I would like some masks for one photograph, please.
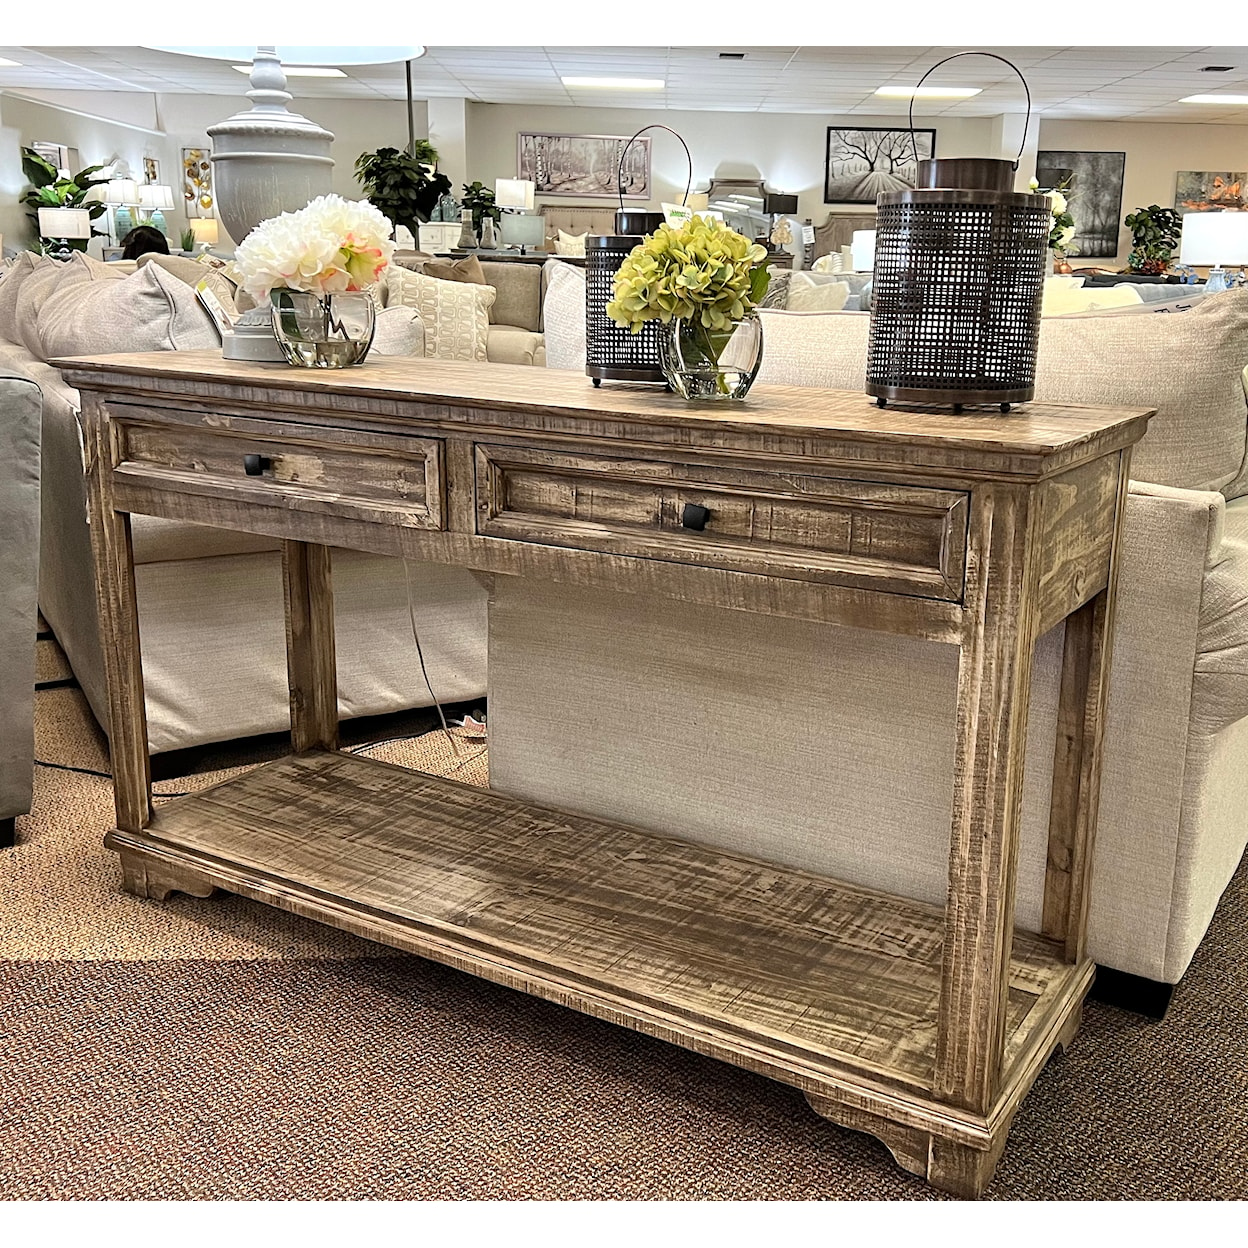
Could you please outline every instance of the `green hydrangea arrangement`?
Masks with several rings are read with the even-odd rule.
[[[679,227],[664,224],[630,252],[615,275],[614,298],[606,307],[607,315],[636,334],[645,322],[658,319],[667,324],[674,318],[695,320],[707,329],[722,330],[741,319],[747,311],[757,306],[765,294],[770,275],[764,264],[767,250],[716,220],[695,215]]]

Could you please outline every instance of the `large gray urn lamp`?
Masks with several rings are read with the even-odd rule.
[[[247,95],[253,106],[206,130],[213,144],[212,162],[219,214],[234,242],[241,242],[259,222],[306,206],[312,199],[330,192],[334,160],[329,153],[334,135],[309,119],[287,109],[292,96],[285,90],[286,78],[274,47],[259,47],[255,53]]]

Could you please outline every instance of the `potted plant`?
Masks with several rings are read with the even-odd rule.
[[[756,309],[765,295],[770,277],[766,249],[716,220],[695,215],[678,227],[664,223],[631,251],[615,273],[613,299],[606,306],[607,316],[636,335],[648,321],[661,321],[658,343],[660,366],[671,388],[686,399],[743,399],[753,382],[762,360],[762,331]]]
[[[427,222],[440,197],[451,189],[449,178],[436,172],[436,152],[428,142],[421,140],[413,143],[413,151],[402,151],[389,147],[361,154],[355,162],[355,174],[370,202],[396,225],[403,225],[416,237],[420,223]]]
[[[89,239],[51,240],[40,235],[38,209],[44,207],[86,208],[92,221],[105,213],[107,207],[101,202],[86,203],[86,197],[90,190],[90,176],[103,168],[99,165],[89,166],[66,178],[60,177],[59,172],[52,164],[30,147],[21,148],[22,172],[33,188],[20,196],[19,201],[29,209],[27,214],[33,225],[40,251],[45,251],[55,243],[57,248],[66,247],[75,250],[86,251]],[[93,230],[92,236],[104,236],[102,232]]]
[[[477,179],[470,184],[464,184],[464,192],[461,199],[462,207],[471,210],[473,228],[477,235],[481,234],[483,220],[489,216],[496,224],[501,221],[502,211],[496,205],[494,192]]]
[[[1125,218],[1125,225],[1132,230],[1133,247],[1128,257],[1129,272],[1146,275],[1160,275],[1166,270],[1180,238],[1182,218],[1177,211],[1154,204],[1146,208],[1140,208]]]

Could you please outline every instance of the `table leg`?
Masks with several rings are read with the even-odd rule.
[[[978,489],[972,502],[968,549],[965,628],[958,670],[957,735],[949,880],[933,1092],[938,1099],[980,1114],[988,1113],[998,1090],[1003,1049],[1014,912],[1014,891],[1025,735],[1036,627],[1036,528],[1029,494],[1009,486]],[[929,1177],[934,1184],[965,1192],[980,1189],[987,1182],[1004,1136],[987,1153],[933,1140]]]
[[[118,830],[139,833],[150,821],[152,813],[150,765],[131,534],[130,516],[114,508],[112,469],[116,459],[108,425],[94,398],[84,405],[92,544],[95,567],[99,630],[109,698],[109,745]]]
[[[338,737],[337,682],[330,548],[299,541],[283,541],[282,557],[291,720],[292,746],[296,754],[315,749],[336,750]]]

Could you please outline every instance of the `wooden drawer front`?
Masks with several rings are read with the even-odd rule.
[[[950,600],[962,599],[968,498],[963,492],[775,472],[740,470],[714,465],[623,459],[477,444],[477,532],[485,536],[652,558],[786,578],[858,585],[889,592]],[[697,531],[681,524],[687,503],[710,509],[704,529]]]
[[[158,424],[113,412],[118,439],[116,476],[129,483],[304,511],[420,528],[444,529],[442,440],[422,437],[389,438],[383,435],[324,433],[312,428],[231,418],[220,427],[189,423]],[[267,460],[258,476],[247,474],[244,457],[257,454]]]

